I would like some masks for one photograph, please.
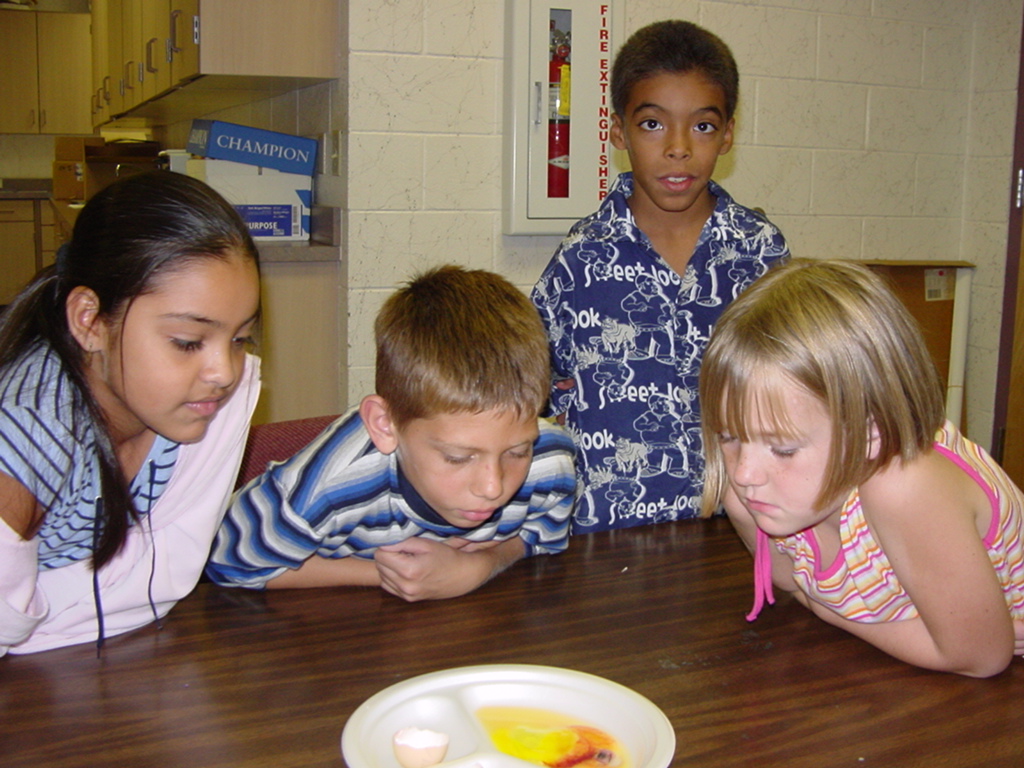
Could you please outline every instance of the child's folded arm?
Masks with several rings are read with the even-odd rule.
[[[865,517],[900,582],[917,609],[920,618],[882,624],[846,627],[852,632],[895,656],[920,666],[979,677],[997,674],[1009,664],[1014,650],[1014,627],[1002,590],[978,529],[978,519],[987,520],[991,513],[987,497],[965,474],[945,472],[947,459],[933,450],[908,463],[894,462],[860,486]]]
[[[9,647],[26,639],[45,618],[49,609],[45,596],[37,587],[37,542],[31,539],[25,540],[5,522],[5,516],[0,515],[0,656],[4,655]]]
[[[990,677],[1003,671],[1009,665],[1013,653],[1000,651],[984,652],[979,649],[964,649],[963,653],[952,656],[939,648],[922,618],[875,623],[858,622],[843,618],[828,608],[812,600],[805,600],[805,604],[819,617],[831,624],[845,630],[896,658],[919,667],[955,673],[973,677]],[[988,645],[985,635],[990,634],[985,628],[979,628],[975,637],[984,645]]]
[[[376,563],[372,560],[360,557],[348,556],[339,558],[312,556],[296,569],[286,569],[274,578],[266,582],[266,588],[271,589],[304,588],[338,586],[381,586],[381,580]]]
[[[224,586],[240,586],[259,589],[274,581],[276,587],[284,585],[278,579],[288,571],[296,571],[310,560],[320,560],[313,556],[322,548],[325,537],[337,522],[329,516],[320,515],[322,493],[304,497],[305,506],[301,510],[294,508],[291,501],[296,473],[287,471],[290,466],[297,463],[301,466],[302,453],[279,465],[256,478],[235,494],[215,538],[205,572],[214,582]],[[304,577],[287,577],[284,582],[302,581]],[[308,518],[321,521],[317,529]]]
[[[415,536],[403,542],[378,549],[375,558],[382,588],[391,593],[408,601],[456,597],[472,591],[523,557],[526,548],[518,537],[484,546],[473,544],[462,547]]]

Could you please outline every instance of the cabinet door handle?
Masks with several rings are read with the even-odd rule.
[[[130,60],[125,63],[125,68],[123,81],[125,90],[132,90],[135,88],[131,83],[131,71],[134,65],[134,61]]]
[[[147,40],[145,48],[145,70],[150,73],[155,73],[159,71],[153,64],[152,48],[158,42],[158,38],[154,37]]]
[[[111,96],[109,88],[109,83],[111,79],[111,75],[108,75],[103,78],[101,87],[101,91],[103,96],[104,101],[109,102],[111,101]]]
[[[40,130],[46,125],[46,110],[41,108],[40,113]]]
[[[184,12],[180,10],[173,10],[170,15],[170,50],[174,53],[181,53],[182,49],[177,46],[177,20]]]

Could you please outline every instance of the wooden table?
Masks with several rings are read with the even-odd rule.
[[[524,561],[471,595],[449,601],[408,604],[379,591],[366,589],[253,592],[202,585],[170,613],[162,630],[151,627],[109,641],[100,660],[90,645],[0,660],[0,765],[73,768],[77,766],[221,768],[342,766],[338,739],[348,717],[365,698],[400,680],[438,669],[486,663],[535,663],[582,670],[627,685],[655,702],[674,723],[678,742],[674,766],[900,767],[1017,766],[1024,764],[1024,662],[1017,659],[1006,673],[987,681],[913,669],[822,622],[785,597],[752,625],[743,620],[752,596],[751,561],[725,520],[693,521],[577,537],[566,554]]]

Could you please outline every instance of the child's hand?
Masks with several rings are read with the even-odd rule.
[[[557,380],[554,385],[557,389],[565,391],[572,389],[576,386],[576,382],[573,378]],[[555,419],[556,423],[563,427],[565,426],[566,416],[564,412],[555,415]]]
[[[380,547],[374,555],[383,590],[409,601],[451,598],[470,592],[523,555],[523,544],[518,538],[503,542],[488,542],[491,546],[483,546],[464,541],[461,546],[456,542],[449,544],[418,537],[414,537],[398,544]]]

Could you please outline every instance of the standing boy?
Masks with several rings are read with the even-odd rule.
[[[765,217],[734,202],[711,178],[718,158],[731,149],[739,76],[730,50],[717,36],[687,21],[661,21],[635,32],[618,53],[612,71],[613,145],[627,152],[633,172],[621,174],[597,212],[575,224],[536,285],[532,297],[548,329],[556,384],[552,397],[553,412],[563,416],[577,443],[581,487],[572,532],[587,532],[697,516],[700,506],[703,464],[697,385],[701,357],[712,327],[726,304],[775,261],[789,255],[783,236]]]
[[[572,440],[563,429],[537,417],[547,400],[550,377],[546,334],[534,308],[520,291],[495,273],[448,266],[421,275],[389,298],[376,318],[376,390],[291,459],[273,465],[236,494],[215,542],[206,573],[218,584],[256,588],[349,585],[378,586],[407,600],[453,597],[469,592],[523,556],[558,553],[565,549],[576,486]]]

